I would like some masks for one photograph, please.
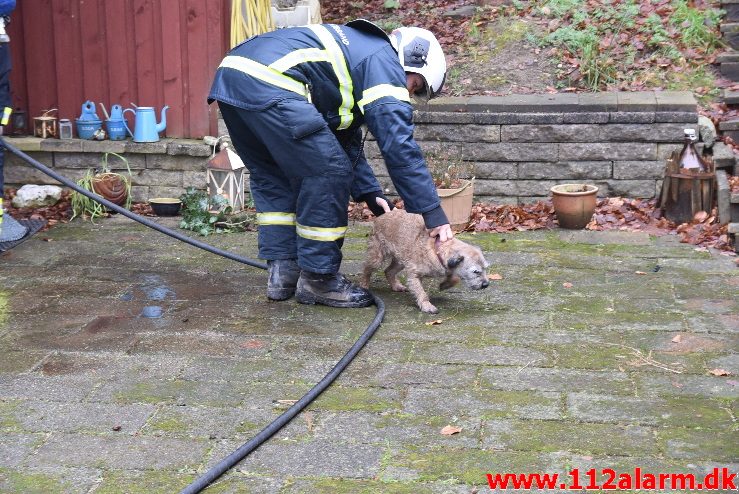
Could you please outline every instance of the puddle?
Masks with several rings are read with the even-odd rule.
[[[147,306],[143,308],[141,315],[147,318],[160,318],[163,312],[161,307],[157,306]]]

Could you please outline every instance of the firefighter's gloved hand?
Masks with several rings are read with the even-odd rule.
[[[386,212],[388,212],[394,208],[392,204],[387,199],[380,191],[366,193],[357,199],[366,203],[368,208],[370,209],[375,216],[380,216]]]

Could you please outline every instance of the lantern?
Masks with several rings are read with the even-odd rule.
[[[209,199],[218,196],[222,196],[227,200],[229,205],[233,208],[233,212],[238,212],[244,209],[245,205],[244,192],[244,174],[245,166],[236,152],[232,150],[228,143],[224,143],[220,151],[214,154],[208,162],[206,166],[207,178],[206,176]]]
[[[34,136],[44,138],[54,138],[58,137],[57,117],[49,115],[52,112],[56,111],[56,109],[46,110],[42,116],[38,117],[34,117]]]
[[[18,108],[11,115],[12,129],[12,136],[25,136],[26,134],[27,121],[26,118],[26,112]]]

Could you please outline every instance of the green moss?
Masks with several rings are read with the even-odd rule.
[[[9,401],[0,401],[0,430],[6,431],[17,431],[23,428],[17,417],[18,411],[19,401],[15,400]]]
[[[507,449],[542,452],[547,453],[561,451],[567,451],[581,454],[604,455],[617,450],[621,454],[637,455],[649,453],[650,449],[657,451],[652,435],[643,435],[643,429],[639,429],[630,435],[630,427],[607,424],[565,423],[557,421],[519,421],[508,431],[501,432],[498,437]],[[602,441],[607,437],[608,441]]]
[[[134,385],[128,390],[119,392],[114,394],[114,400],[119,403],[152,403],[171,402],[175,400],[183,391],[192,387],[192,383],[180,380],[175,381],[157,382],[141,382]]]
[[[508,471],[518,472],[533,471],[541,471],[544,467],[537,453],[519,452],[486,451],[473,449],[454,449],[446,448],[442,450],[408,450],[398,452],[392,459],[392,466],[410,469],[417,473],[420,481],[454,481],[474,485],[479,485],[486,480],[485,474],[495,471],[501,472]]]
[[[153,430],[174,433],[183,433],[187,432],[189,428],[188,424],[176,417],[170,416],[153,421],[149,426]]]
[[[311,409],[343,411],[356,411],[379,412],[396,409],[401,405],[394,403],[378,395],[376,390],[368,388],[350,388],[333,386],[325,392],[311,405]]]
[[[179,491],[195,479],[194,475],[181,475],[166,471],[124,472],[115,471],[105,476],[102,483],[95,491],[96,494],[124,494],[133,493],[162,494],[168,494]],[[45,492],[58,492],[50,490]]]
[[[0,490],[7,492],[29,494],[42,494],[66,492],[67,490],[62,482],[58,479],[45,474],[35,473],[25,473],[9,470],[4,468],[0,468]]]
[[[739,456],[739,431],[713,430],[700,430],[675,427],[658,431],[661,447],[670,456],[678,458],[687,458],[702,459],[709,458],[714,461],[735,461]]]
[[[8,299],[9,295],[8,292],[0,290],[0,330],[4,329],[4,327],[7,321],[8,314],[9,308]]]
[[[393,494],[424,494],[434,492],[428,489],[413,483],[387,482],[344,479],[322,479],[312,483],[314,488],[311,492],[316,492],[336,494],[374,494],[378,493]]]

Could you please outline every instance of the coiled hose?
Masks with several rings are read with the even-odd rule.
[[[219,477],[265,442],[287,424],[332,384],[335,379],[341,374],[375,333],[384,318],[385,304],[379,297],[373,295],[377,310],[374,319],[354,344],[334,367],[310,390],[292,406],[248,441],[182,490],[179,494],[194,494],[200,492]],[[10,144],[0,136],[0,144],[30,165],[68,187],[83,195],[100,203],[110,209],[144,225],[189,244],[207,251],[247,265],[263,269],[267,268],[266,264],[257,262],[217,248],[168,228],[119,206],[79,186],[74,182],[57,173]]]

